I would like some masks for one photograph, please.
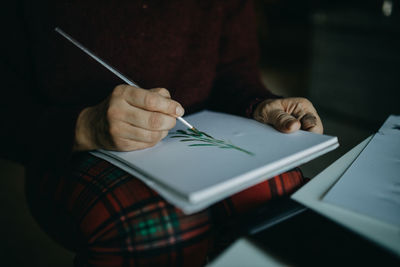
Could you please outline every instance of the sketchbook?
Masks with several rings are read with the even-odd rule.
[[[307,162],[338,147],[338,141],[336,137],[301,131],[289,134],[280,133],[272,127],[247,118],[221,113],[206,110],[184,117],[193,124],[201,133],[191,131],[182,124],[178,123],[161,142],[151,148],[129,152],[120,152],[101,150],[94,151],[92,154],[105,160],[126,171],[139,179],[156,191],[169,202],[189,214],[205,208],[231,195],[269,178]]]

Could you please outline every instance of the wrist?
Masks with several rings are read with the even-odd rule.
[[[74,140],[73,151],[84,151],[97,149],[95,145],[92,141],[91,132],[90,121],[90,113],[91,109],[90,107],[82,110],[78,116],[75,128],[75,136]]]

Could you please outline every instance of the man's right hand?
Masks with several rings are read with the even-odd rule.
[[[175,126],[176,122],[176,118],[184,115],[184,110],[179,103],[171,99],[170,93],[165,88],[158,88],[147,90],[127,85],[120,85],[115,87],[112,93],[107,99],[95,106],[86,108],[80,113],[76,123],[75,136],[74,151],[81,151],[99,149],[103,149],[119,151],[129,151],[147,148],[153,146],[166,136],[169,130]]]

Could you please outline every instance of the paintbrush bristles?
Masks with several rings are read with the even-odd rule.
[[[201,134],[201,132],[194,127],[193,127],[190,129],[196,133]]]

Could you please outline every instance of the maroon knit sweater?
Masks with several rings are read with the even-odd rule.
[[[258,52],[252,1],[220,0],[194,0],[94,1],[55,0],[51,1],[22,1],[22,5],[10,3],[4,16],[7,20],[3,34],[10,37],[5,44],[1,61],[2,87],[1,114],[1,156],[14,159],[37,166],[57,166],[71,155],[76,118],[83,108],[98,103],[109,95],[115,86],[124,83],[56,33],[54,27],[60,27],[102,58],[144,88],[165,87],[171,92],[173,98],[182,104],[187,114],[204,108],[244,115],[254,100],[275,97],[262,86],[257,68]]]

